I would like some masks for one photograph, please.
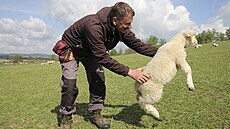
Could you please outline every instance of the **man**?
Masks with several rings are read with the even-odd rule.
[[[78,94],[78,89],[76,85],[77,74],[78,72],[79,62],[81,62],[85,68],[89,85],[90,97],[90,101],[88,107],[88,111],[90,116],[91,122],[95,124],[99,128],[106,129],[110,128],[110,124],[104,120],[101,114],[104,104],[106,90],[104,72],[102,66],[120,75],[128,76],[140,83],[146,82],[149,78],[149,76],[141,72],[142,68],[138,68],[133,70],[110,57],[107,51],[113,49],[118,43],[120,40],[124,43],[130,48],[141,54],[152,57],[156,54],[157,48],[155,47],[148,46],[135,37],[134,33],[130,30],[132,26],[133,17],[135,14],[132,8],[126,3],[122,2],[117,2],[114,6],[110,7],[105,7],[100,10],[95,14],[89,15],[84,17],[76,22],[67,29],[62,36],[62,40],[58,42],[54,48],[54,51],[59,55],[59,59],[61,63],[62,68],[61,89],[61,106],[60,110],[59,110],[63,117],[61,124],[61,128],[71,128],[72,120],[72,114],[76,111],[75,102],[76,98]],[[57,49],[61,50],[60,53]]]

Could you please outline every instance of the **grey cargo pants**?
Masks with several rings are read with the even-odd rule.
[[[90,111],[98,109],[102,109],[104,106],[105,95],[106,91],[105,80],[104,71],[102,67],[98,62],[96,58],[93,56],[85,58],[81,58],[74,56],[74,59],[68,62],[62,63],[61,62],[62,69],[61,88],[62,88],[61,93],[61,106],[60,110],[59,110],[61,114],[68,115],[73,113],[76,112],[75,100],[76,100],[78,93],[78,89],[76,84],[79,65],[80,61],[83,65],[85,69],[89,86],[89,93],[90,91],[88,110]]]

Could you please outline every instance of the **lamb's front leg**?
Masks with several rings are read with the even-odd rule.
[[[194,90],[195,88],[193,82],[192,76],[192,72],[191,68],[187,62],[188,61],[185,60],[181,61],[179,65],[180,65],[181,69],[185,72],[187,80],[187,85],[189,89],[190,90]]]

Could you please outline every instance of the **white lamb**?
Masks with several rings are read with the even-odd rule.
[[[141,84],[137,82],[135,84],[135,91],[137,92],[137,96],[136,97],[139,104],[141,108],[145,110],[146,113],[153,115],[153,117],[157,119],[157,120],[161,120],[158,110],[152,105],[160,100],[162,95],[163,89],[164,86],[173,79],[176,74],[178,68],[180,68],[185,72],[187,79],[187,85],[190,91],[191,90],[195,90],[192,78],[192,74],[191,69],[189,65],[186,60],[186,53],[185,48],[189,47],[190,46],[197,45],[197,41],[195,37],[196,33],[196,32],[189,30],[185,30],[183,31],[182,31],[172,38],[172,40],[168,42],[161,47],[159,49],[156,54],[152,59],[146,66],[143,72],[149,74],[151,78],[145,83]]]
[[[197,48],[202,47],[202,45],[200,44],[198,44],[193,47]]]
[[[218,44],[215,43],[211,44],[215,47],[218,47]]]

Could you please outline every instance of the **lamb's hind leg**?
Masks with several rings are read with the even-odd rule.
[[[161,121],[158,110],[152,105],[151,104],[139,103],[139,105],[140,105],[142,109],[144,109],[145,112],[151,115],[157,120]]]
[[[147,113],[153,116],[155,119],[160,120],[161,120],[159,114],[158,110],[151,104],[155,104],[154,103],[159,101],[162,95],[163,89],[163,85],[156,84],[153,82],[149,82],[148,85],[146,84],[141,87],[143,88],[138,87],[138,85],[136,85],[135,89],[137,93],[137,95],[136,97],[139,104],[142,109]]]

